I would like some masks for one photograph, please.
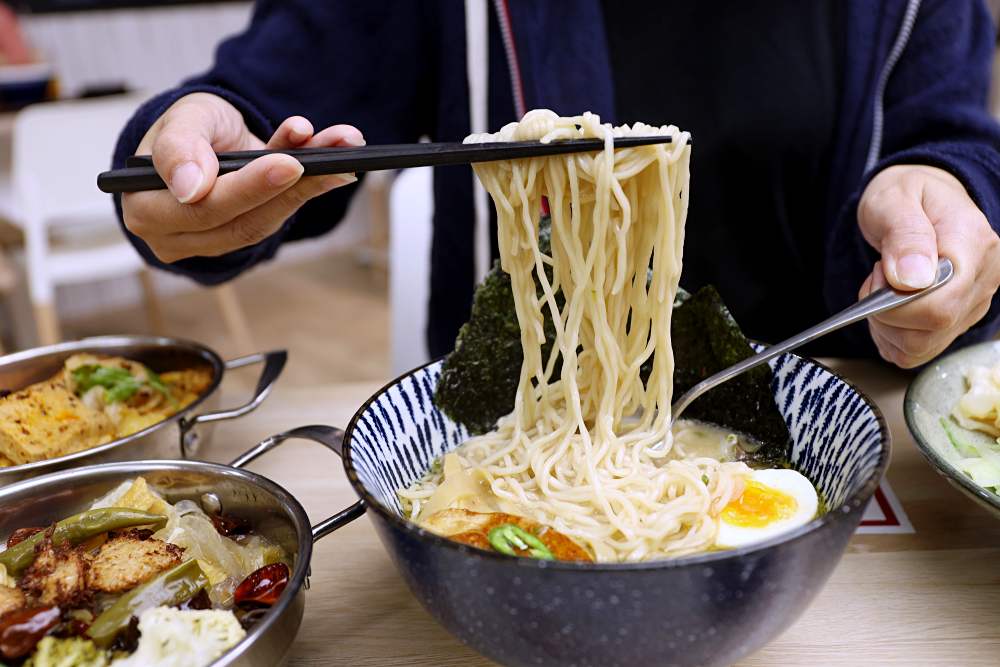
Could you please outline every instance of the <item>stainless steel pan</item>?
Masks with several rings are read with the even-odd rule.
[[[171,502],[188,499],[250,521],[254,531],[280,544],[294,559],[290,580],[281,598],[248,633],[242,641],[214,663],[213,667],[271,667],[282,663],[298,630],[303,616],[313,542],[362,515],[365,510],[360,503],[311,527],[302,505],[286,490],[269,479],[240,467],[289,439],[298,438],[313,440],[340,454],[344,434],[342,430],[326,426],[304,426],[266,439],[229,465],[204,462],[151,460],[102,464],[57,472],[0,489],[0,540],[4,541],[18,527],[49,524],[86,509],[92,502],[124,481],[142,475]]]
[[[0,467],[0,486],[48,473],[89,464],[125,460],[193,457],[211,439],[213,422],[236,418],[251,412],[265,400],[286,363],[287,353],[283,350],[260,353],[225,361],[212,349],[197,343],[176,338],[136,336],[102,336],[32,349],[0,357],[0,389],[17,390],[55,375],[69,356],[80,353],[91,353],[126,357],[143,363],[159,373],[205,363],[212,368],[213,378],[209,389],[196,401],[173,416],[137,433],[94,448],[56,458],[18,466]],[[220,409],[219,386],[226,371],[254,364],[264,364],[256,388],[250,400],[240,406],[228,409]]]

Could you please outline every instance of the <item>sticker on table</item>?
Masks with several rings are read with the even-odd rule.
[[[863,534],[910,533],[915,532],[911,523],[887,480],[883,480],[864,512],[860,526],[856,532]]]

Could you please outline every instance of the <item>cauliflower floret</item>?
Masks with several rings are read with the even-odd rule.
[[[139,618],[140,639],[136,651],[127,657],[113,662],[111,667],[202,667],[210,664],[239,642],[247,634],[233,613],[225,610],[183,610],[166,607],[157,607],[143,612]]]
[[[8,573],[4,564],[0,564],[0,586],[9,587],[17,587],[17,580]]]
[[[25,662],[23,667],[106,667],[108,663],[107,654],[96,647],[92,641],[77,637],[61,639],[50,636],[44,638],[38,643],[32,656]]]

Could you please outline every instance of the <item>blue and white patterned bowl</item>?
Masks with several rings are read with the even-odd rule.
[[[855,387],[818,363],[788,354],[772,362],[774,395],[792,436],[790,463],[815,483],[826,501],[828,512],[795,532],[749,547],[639,564],[585,564],[517,559],[467,547],[422,530],[402,517],[396,491],[418,479],[435,459],[463,442],[469,435],[434,407],[432,396],[441,371],[440,361],[410,372],[379,391],[362,406],[347,428],[343,451],[345,469],[381,539],[414,594],[437,620],[469,646],[505,665],[611,666],[616,665],[728,665],[765,645],[792,624],[824,584],[840,558],[886,468],[891,438],[878,408]]]

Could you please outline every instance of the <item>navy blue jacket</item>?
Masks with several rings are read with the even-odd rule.
[[[241,110],[252,132],[265,139],[286,116],[304,114],[317,128],[345,122],[361,128],[369,144],[412,142],[426,136],[436,141],[460,141],[470,130],[463,3],[456,0],[364,0],[259,0],[249,29],[220,45],[213,69],[146,103],[124,129],[114,155],[114,166],[121,166],[156,118],[179,97],[198,90],[219,94]],[[958,176],[994,227],[1000,230],[1000,128],[985,110],[995,33],[983,0],[845,0],[846,23],[843,83],[825,217],[826,252],[822,298],[831,313],[850,304],[877,257],[857,230],[856,207],[861,191],[873,174],[890,164],[915,163],[939,166]],[[599,0],[575,0],[569,12],[563,3],[528,0],[494,0],[489,43],[489,128],[493,131],[516,117],[515,107],[546,107],[566,116],[589,110],[615,120],[612,80]],[[433,356],[450,350],[459,327],[468,317],[474,280],[472,180],[468,166],[436,169],[428,346]],[[342,188],[305,205],[277,234],[261,243],[218,258],[188,258],[165,266],[135,236],[129,236],[147,262],[207,284],[220,283],[273,256],[283,242],[325,234],[341,220],[355,187]],[[995,298],[987,316],[957,342],[961,344],[989,338],[1000,324],[1000,299]],[[875,350],[863,327],[851,333],[851,352],[870,355]],[[909,27],[905,16],[915,11],[915,19]],[[896,46],[898,61],[889,57]]]

